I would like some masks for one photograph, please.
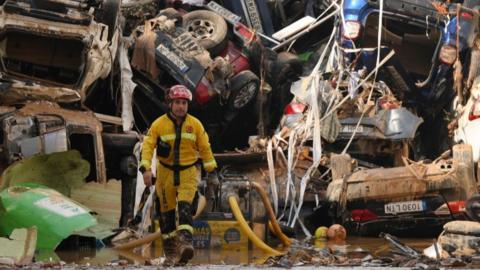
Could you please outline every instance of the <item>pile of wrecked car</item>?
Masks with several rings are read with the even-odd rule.
[[[480,99],[478,22],[480,3],[476,1],[326,1],[148,1],[107,0],[87,1],[5,0],[0,7],[1,78],[0,105],[2,176],[0,183],[0,236],[24,241],[25,247],[55,249],[79,244],[82,237],[92,249],[108,245],[129,249],[149,243],[159,236],[155,223],[154,192],[144,187],[137,163],[142,135],[156,118],[169,111],[165,94],[172,85],[183,84],[194,93],[189,111],[203,122],[221,169],[219,186],[212,189],[203,180],[199,181],[194,243],[199,248],[254,245],[277,258],[266,262],[272,265],[286,265],[281,256],[289,256],[265,244],[270,231],[288,248],[308,250],[298,255],[304,259],[318,256],[326,259],[309,263],[341,265],[337,258],[294,241],[283,233],[287,229],[298,237],[309,236],[319,227],[342,223],[349,235],[376,236],[381,234],[410,258],[422,257],[390,236],[439,236],[432,258],[479,255],[480,250],[474,242],[478,240],[478,180],[480,169]],[[211,231],[221,222],[229,225],[228,238],[215,239]],[[108,204],[107,198],[95,200],[92,194],[109,190],[117,205]],[[8,255],[8,264],[26,264],[31,252],[24,256]],[[46,219],[28,217],[26,210],[39,214]],[[59,230],[52,222],[73,225]],[[44,175],[57,175],[59,180],[50,180]],[[256,235],[247,223],[257,225]],[[118,226],[130,228],[118,233]],[[25,173],[27,165],[35,169]],[[73,175],[71,184],[64,180]]]

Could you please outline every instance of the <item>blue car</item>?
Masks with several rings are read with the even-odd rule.
[[[438,5],[434,6],[431,1],[405,0],[384,0],[380,51],[381,59],[393,50],[396,54],[379,69],[377,79],[385,82],[405,107],[414,109],[425,122],[419,129],[419,139],[416,150],[422,158],[434,158],[449,147],[447,124],[445,117],[445,112],[451,111],[451,104],[456,95],[461,99],[467,92],[477,74],[477,54],[473,53],[474,43],[478,30],[478,15],[479,1],[465,1],[461,4]],[[380,9],[379,1],[357,0],[345,0],[342,8],[343,18],[339,20],[340,24],[337,40],[343,49],[341,64],[350,71],[366,74],[375,69],[378,50],[377,46]]]

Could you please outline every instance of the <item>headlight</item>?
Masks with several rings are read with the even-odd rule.
[[[455,62],[457,54],[457,52],[456,47],[449,45],[443,45],[441,48],[439,55],[439,59],[442,63],[446,64],[451,65]]]
[[[346,21],[343,28],[343,36],[344,38],[353,40],[357,38],[358,38],[361,29],[361,25],[359,22],[355,21]]]

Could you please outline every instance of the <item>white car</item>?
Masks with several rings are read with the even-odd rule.
[[[458,120],[458,126],[454,132],[454,141],[458,143],[463,143],[468,144],[472,146],[473,154],[473,159],[477,166],[478,167],[480,156],[480,78],[476,78],[473,87],[472,85],[470,97],[465,106],[458,110],[461,114]]]
[[[116,52],[118,40],[120,33],[117,26],[117,22],[120,15],[120,0],[83,1],[79,0],[66,1],[54,0],[50,1],[36,0],[6,0],[0,2],[0,84],[2,89],[0,96],[3,105],[11,105],[20,104],[34,100],[45,100],[63,103],[70,103],[83,101],[86,93],[98,79],[107,77],[110,73]]]

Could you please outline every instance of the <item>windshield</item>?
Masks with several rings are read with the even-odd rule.
[[[424,25],[413,24],[397,18],[384,16],[382,24],[382,35],[381,44],[391,49],[395,50],[396,57],[405,69],[410,73],[416,74],[420,77],[427,77],[430,70],[436,47],[441,37],[441,30],[436,27]],[[358,45],[365,48],[372,47],[377,47],[378,23],[378,13],[373,13],[367,19],[365,26],[365,32],[362,39]]]

